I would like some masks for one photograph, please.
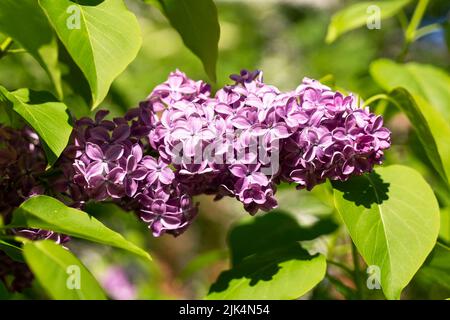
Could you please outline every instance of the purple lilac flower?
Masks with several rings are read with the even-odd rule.
[[[5,224],[10,223],[14,209],[29,198],[37,195],[44,194],[46,190],[43,180],[47,163],[45,157],[38,135],[34,131],[27,127],[20,129],[16,129],[5,127],[0,125],[0,219]],[[31,286],[33,275],[26,264],[12,260],[9,256],[0,251],[0,279],[11,292],[20,291]],[[68,236],[59,234],[48,230],[25,228],[8,229],[8,233],[34,240],[40,240],[47,239],[52,240],[59,244],[63,244],[70,240]],[[12,276],[13,281],[7,281],[8,276]]]
[[[111,298],[115,300],[134,300],[137,296],[137,291],[134,285],[130,281],[128,276],[123,268],[116,266],[107,269],[104,275],[101,279],[102,286]]]
[[[283,181],[296,184],[299,189],[305,188],[309,190],[328,179],[343,180],[372,170],[373,166],[382,162],[384,150],[390,146],[390,131],[383,126],[383,119],[356,105],[353,96],[335,92],[315,80],[306,78],[293,92],[282,92],[275,87],[263,83],[261,71],[249,72],[244,70],[238,75],[230,76],[236,83],[223,87],[211,98],[209,84],[189,79],[185,74],[177,70],[169,75],[168,80],[154,89],[147,98],[121,118],[106,121],[107,112],[99,111],[94,120],[84,118],[77,121],[73,136],[73,144],[68,147],[61,165],[70,181],[66,186],[66,192],[79,206],[90,199],[100,201],[109,199],[136,213],[149,227],[155,236],[167,233],[178,235],[190,225],[197,212],[193,197],[200,194],[213,194],[218,199],[227,196],[235,197],[249,213],[254,214],[259,210],[269,211],[277,206],[275,197],[276,185]]]

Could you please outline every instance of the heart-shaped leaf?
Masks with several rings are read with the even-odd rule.
[[[335,204],[348,230],[353,241],[368,265],[373,265],[379,267],[381,278],[381,284],[384,293],[388,299],[399,299],[402,289],[406,286],[423,263],[435,245],[439,230],[439,206],[431,188],[418,172],[401,164],[378,168],[376,172],[353,178],[346,182],[335,182]]]
[[[128,10],[122,0],[80,0],[76,1],[66,0],[39,0],[40,5],[46,14],[62,42],[73,59],[80,68],[88,81],[92,92],[92,106],[96,107],[106,96],[113,81],[135,58],[140,48],[142,40],[140,33],[140,28],[135,15]]]

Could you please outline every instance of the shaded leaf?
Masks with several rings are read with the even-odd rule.
[[[216,64],[218,56],[218,44],[220,36],[220,28],[217,14],[217,10],[213,0],[158,0],[162,5],[163,11],[173,27],[176,29],[182,38],[184,43],[193,53],[199,57],[203,64],[205,70],[211,80],[216,81]]]
[[[437,244],[432,253],[430,254],[429,261],[420,269],[415,278],[426,288],[439,287],[446,291],[445,297],[446,296],[450,295],[450,251],[447,247]]]
[[[325,275],[326,269],[326,260],[324,256],[320,255],[311,256],[303,249],[298,245],[294,244],[284,248],[281,248],[250,256],[237,266],[229,270],[222,273],[217,280],[211,287],[207,299],[249,299],[253,300],[276,299],[295,299],[305,294],[321,281]]]
[[[337,226],[332,220],[320,220],[308,228],[303,227],[289,214],[280,210],[276,210],[258,217],[244,220],[236,225],[229,233],[228,240],[232,265],[231,269],[223,272],[212,286],[208,295],[207,299],[294,299],[303,295],[321,281],[325,275],[326,263],[324,256],[319,255],[311,256],[298,242],[304,240],[312,240],[322,235],[331,233],[336,230]]]
[[[269,250],[283,247],[299,241],[312,240],[322,235],[334,232],[337,228],[337,224],[331,220],[327,219],[320,220],[316,223],[309,227],[301,227],[295,219],[290,215],[280,210],[276,210],[262,216],[246,220],[232,229],[229,234],[228,240],[231,256],[232,264],[237,265],[246,257],[256,253],[262,253]]]
[[[397,106],[405,113],[416,131],[419,139],[428,157],[436,170],[447,184],[450,180],[450,138],[450,126],[434,108],[426,101],[418,95],[412,97],[405,89],[399,88],[390,93],[390,97],[395,101]]]
[[[22,254],[22,249],[19,247],[7,241],[1,240],[0,238],[0,250],[4,252],[11,258],[15,261],[21,262],[25,262],[24,261]]]
[[[55,90],[59,98],[62,98],[61,76],[58,64],[58,52],[57,39],[45,15],[39,6],[36,0],[0,0],[0,32],[4,33],[12,38],[16,41],[34,57],[45,70],[54,84]]]

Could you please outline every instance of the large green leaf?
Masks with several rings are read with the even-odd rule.
[[[395,105],[401,109],[407,116],[416,131],[420,141],[428,157],[435,168],[445,182],[450,182],[450,125],[428,102],[418,95],[412,96],[405,89],[399,88],[394,90],[390,93],[390,97],[395,101]]]
[[[43,141],[47,159],[50,165],[54,163],[63,151],[68,143],[72,129],[70,122],[70,118],[65,104],[57,101],[52,95],[46,92],[39,92],[26,89],[22,89],[12,92],[8,92],[4,87],[0,86],[0,102],[3,107],[13,110],[21,116],[37,133]]]
[[[370,73],[377,83],[386,91],[390,91],[398,87],[402,87],[408,90],[414,96],[419,96],[427,101],[450,123],[450,76],[444,71],[434,66],[415,63],[400,64],[390,60],[384,59],[373,61],[370,67]]]
[[[353,178],[346,182],[337,182],[333,184],[335,188],[335,204],[347,227],[353,241],[368,265],[375,265],[379,267],[381,272],[381,284],[384,293],[388,299],[399,299],[402,289],[406,286],[423,263],[435,244],[439,230],[439,207],[433,191],[419,173],[412,169],[401,165],[393,165],[385,167],[377,168],[376,172]]]
[[[36,0],[0,0],[0,32],[4,33],[12,38],[16,41],[34,57],[45,70],[54,84],[56,93],[60,98],[62,97],[61,76],[58,66],[58,54],[57,39],[45,15],[39,6]]]
[[[337,225],[330,220],[320,220],[311,226],[302,228],[293,216],[279,209],[255,218],[245,219],[233,227],[228,236],[228,241],[232,265],[231,269],[223,272],[211,287],[207,299],[294,299],[300,297],[315,286],[324,277],[326,266],[325,258],[320,255],[310,256],[297,242],[304,240],[312,240],[322,235],[328,234],[336,230]]]
[[[450,250],[449,248],[439,244],[437,244],[424,265],[419,271],[416,275],[415,279],[422,283],[425,288],[430,289],[434,287],[441,288],[446,291],[444,298],[450,294]]]
[[[148,253],[138,247],[125,239],[118,233],[108,228],[95,218],[79,210],[65,206],[62,202],[47,196],[35,196],[26,201],[18,208],[14,211],[12,223],[7,227],[27,227],[50,230],[95,242],[123,249],[138,255],[147,259],[151,259]]]
[[[244,258],[256,253],[262,253],[269,250],[283,247],[298,241],[303,241],[312,240],[322,235],[331,233],[337,229],[337,224],[331,220],[327,219],[323,219],[308,227],[304,227],[300,226],[295,218],[289,214],[280,210],[276,210],[262,216],[255,218],[250,218],[245,220],[231,230],[228,237],[228,244],[230,249],[232,264],[236,265],[243,261]],[[258,238],[258,242],[253,240]]]
[[[216,82],[216,65],[218,54],[218,45],[220,34],[220,27],[218,21],[217,10],[213,0],[158,0],[162,6],[163,12],[169,20],[171,24],[178,32],[181,36],[185,45],[196,55],[199,57],[203,64],[205,71],[212,80]],[[146,0],[146,2],[156,2],[152,1]]]
[[[90,272],[86,268],[71,252],[50,240],[30,242],[25,243],[23,251],[27,263],[33,272],[40,284],[46,291],[51,298],[62,300],[104,300],[106,297],[102,289]]]
[[[207,299],[254,299],[258,300],[269,299],[295,299],[305,294],[321,281],[325,275],[326,269],[326,260],[324,256],[320,255],[311,256],[303,249],[298,245],[293,244],[289,246],[253,255],[247,258],[238,265],[229,270],[222,273],[217,280],[211,287]]]
[[[122,0],[80,0],[76,1],[66,0],[39,0],[39,3],[45,12],[63,44],[73,59],[80,68],[88,81],[92,92],[92,104],[95,108],[106,96],[112,82],[135,58],[140,48],[142,42],[139,25],[135,16],[127,9]]]
[[[372,6],[378,7],[380,11],[380,19],[383,20],[392,17],[411,1],[409,0],[392,0],[388,1],[366,1],[353,4],[341,10],[334,14],[329,25],[326,40],[327,43],[331,43],[343,34],[349,31],[360,27],[366,25],[371,12],[368,12],[368,8]]]

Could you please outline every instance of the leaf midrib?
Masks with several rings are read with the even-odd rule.
[[[375,196],[377,201],[377,205],[381,222],[384,236],[386,240],[386,254],[388,258],[388,262],[389,270],[388,274],[390,279],[392,275],[391,270],[393,269],[390,249],[389,240],[386,231],[386,226],[385,222],[383,218],[383,214],[381,198],[377,191],[376,186],[372,179],[371,179],[370,175],[367,175],[367,178],[372,186],[373,187]]]

